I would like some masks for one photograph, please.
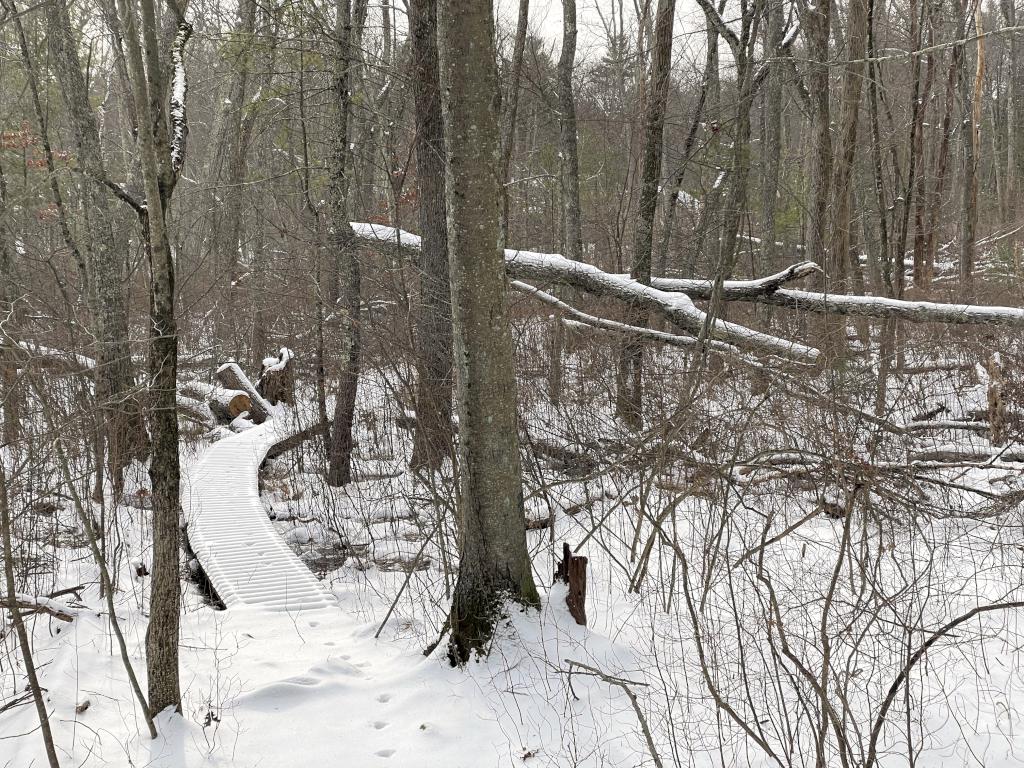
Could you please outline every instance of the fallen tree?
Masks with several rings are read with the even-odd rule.
[[[729,301],[747,301],[812,312],[883,319],[890,318],[913,322],[937,322],[947,324],[990,324],[1024,328],[1024,308],[989,306],[899,300],[882,297],[824,293],[785,288],[774,282],[786,272],[761,280],[723,282],[722,299]],[[695,300],[710,300],[713,289],[713,281],[653,278],[652,285],[664,291],[681,293]],[[816,268],[810,261],[789,268],[788,272],[809,265]],[[795,271],[790,279],[796,279],[810,273]]]
[[[719,319],[709,320],[708,315],[692,303],[696,300],[710,300],[715,289],[715,281],[703,279],[653,278],[649,287],[627,276],[605,272],[592,265],[568,260],[561,255],[505,249],[506,273],[515,281],[529,280],[575,287],[593,295],[613,298],[641,307],[695,335],[709,334],[712,339],[749,350],[805,362],[816,362],[820,353],[816,349]],[[789,283],[821,271],[815,262],[803,261],[773,275],[749,280],[725,280],[720,285],[721,300],[761,303],[817,313],[950,324],[989,324],[1024,328],[1024,308],[899,300],[882,297],[823,293],[783,287]],[[386,244],[416,249],[420,247],[419,235],[377,224],[352,223],[353,230],[359,238]],[[647,333],[647,329],[639,329],[583,313],[531,286],[513,283],[514,287],[532,293],[538,298],[569,313],[579,322],[607,330]]]
[[[525,251],[505,250],[506,271],[512,279],[541,281],[573,287],[594,295],[617,299],[631,305],[639,306],[697,336],[707,333],[712,339],[756,352],[806,363],[815,363],[821,355],[818,349],[760,332],[738,324],[718,319],[711,319],[684,294],[666,291],[642,284],[627,276],[607,273],[592,265],[569,260],[560,255]],[[398,229],[375,224],[351,223],[357,237],[377,242],[416,249],[420,248],[420,237]]]

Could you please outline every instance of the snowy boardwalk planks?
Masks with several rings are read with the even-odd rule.
[[[190,544],[218,595],[227,607],[249,606],[280,611],[311,610],[335,605],[335,600],[280,537],[270,521],[259,498],[257,473],[269,447],[285,435],[284,419],[278,417],[239,434],[228,437],[212,445],[188,476],[182,501],[187,519]]]

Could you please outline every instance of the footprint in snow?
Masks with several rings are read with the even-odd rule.
[[[382,758],[390,758],[396,753],[396,749],[383,749],[376,752],[375,755]]]
[[[380,703],[388,703],[392,699],[392,695],[386,693],[378,696],[376,700]]]
[[[376,721],[372,723],[372,727],[376,730],[382,730],[390,725],[385,721]]]

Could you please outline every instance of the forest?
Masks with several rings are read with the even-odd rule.
[[[0,768],[347,766],[619,768],[1019,766],[1024,755],[1024,542],[1024,31],[1009,0],[0,0]]]

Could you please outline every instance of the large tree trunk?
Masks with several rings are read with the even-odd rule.
[[[451,452],[453,434],[452,411],[452,365],[451,289],[449,275],[445,190],[444,134],[437,52],[437,0],[412,0],[410,7],[410,23],[415,79],[416,137],[416,155],[419,196],[419,214],[422,242],[418,258],[420,294],[416,315],[416,365],[417,369],[416,416],[411,467],[437,469]]]
[[[62,4],[48,14],[48,40],[50,52],[74,134],[79,166],[83,172],[79,184],[86,230],[88,234],[87,264],[90,291],[88,298],[98,341],[96,375],[96,393],[109,452],[109,470],[116,495],[120,494],[124,469],[133,457],[145,457],[147,442],[139,404],[131,392],[133,384],[125,280],[125,255],[116,248],[112,224],[113,214],[108,193],[100,185],[106,174],[95,116],[89,98],[88,84],[83,75],[77,47],[66,5]]]
[[[633,262],[631,273],[633,278],[643,284],[650,283],[652,260],[653,230],[657,207],[659,182],[661,174],[665,112],[670,81],[672,42],[676,0],[659,0],[655,28],[655,39],[650,78],[651,90],[646,107],[644,139]],[[617,382],[616,413],[631,428],[638,428],[642,422],[643,384],[643,347],[640,339],[630,338],[623,344],[620,354]],[[628,321],[630,325],[643,326],[647,324],[647,312],[638,307],[630,307]]]
[[[452,604],[450,657],[454,663],[465,663],[473,652],[486,649],[504,598],[532,605],[539,602],[527,551],[517,422],[513,346],[507,314],[507,285],[499,238],[500,193],[498,116],[495,95],[498,87],[491,2],[487,0],[441,0],[439,38],[448,165],[449,234],[459,415],[460,498],[460,567]]]
[[[173,144],[164,108],[168,82],[160,57],[156,11],[153,0],[139,0],[139,19],[142,28],[137,31],[135,10],[127,0],[118,0],[134,97],[138,112],[140,162],[146,198],[145,232],[150,265],[150,324],[150,394],[153,449],[149,468],[153,505],[153,559],[150,619],[146,637],[148,690],[150,711],[153,716],[166,709],[181,710],[178,655],[180,612],[179,545],[180,492],[179,443],[176,399],[178,342],[175,309],[175,265],[167,227],[167,214],[173,189],[184,160],[184,72],[182,56],[191,28],[179,17],[173,57],[175,84],[171,107],[175,138]]]
[[[348,138],[351,84],[350,79],[352,56],[352,18],[349,0],[337,0],[335,38],[337,46],[334,56],[332,95],[333,141],[328,164],[329,184],[329,226],[327,260],[337,262],[341,285],[341,291],[336,293],[333,285],[322,287],[330,307],[332,297],[338,296],[338,306],[333,308],[340,317],[341,367],[336,397],[327,479],[328,485],[341,486],[351,481],[352,438],[360,359],[360,267],[348,217],[351,157]],[[330,276],[334,270],[329,268],[325,271]]]

